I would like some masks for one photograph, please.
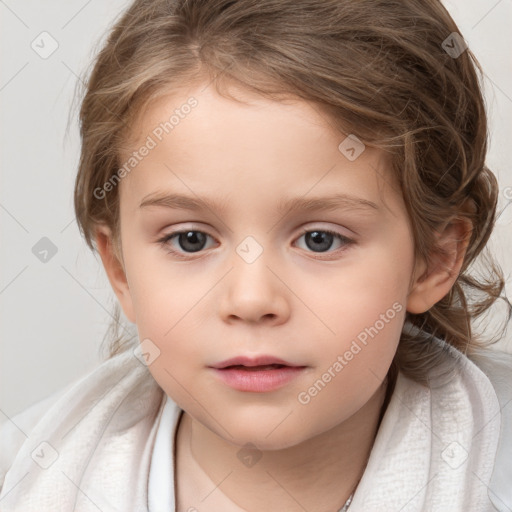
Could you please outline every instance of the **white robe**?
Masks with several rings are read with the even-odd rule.
[[[182,410],[162,391],[147,369],[130,350],[104,362],[82,379],[35,405],[3,424],[0,433],[0,511],[37,512],[75,511],[80,512],[174,512],[174,436]],[[428,389],[399,373],[394,391],[378,431],[365,472],[356,491],[348,512],[511,512],[512,505],[512,359],[509,355],[484,352],[472,361],[437,339],[445,348],[445,363],[455,365],[450,380],[433,370]],[[210,510],[206,499],[198,510]]]

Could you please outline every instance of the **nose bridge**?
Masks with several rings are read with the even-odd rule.
[[[237,293],[241,293],[246,296],[252,296],[256,299],[264,295],[268,295],[275,288],[272,277],[275,278],[269,268],[269,252],[268,243],[264,243],[259,235],[259,242],[254,235],[247,235],[235,248],[235,254],[232,259],[233,266],[234,266],[231,277],[232,285],[236,287]]]
[[[224,287],[225,292],[221,302],[221,313],[225,318],[234,316],[247,320],[256,321],[268,315],[273,318],[286,316],[289,308],[286,296],[285,287],[275,274],[275,270],[271,271],[272,265],[269,250],[252,235],[247,235],[235,248],[235,253],[231,259],[233,268],[226,277],[228,285]]]
[[[235,250],[240,259],[247,265],[252,265],[259,260],[266,259],[261,257],[265,251],[267,252],[262,244],[265,243],[267,249],[269,244],[261,239],[261,235],[257,235],[257,237],[253,235],[248,235],[237,245]]]

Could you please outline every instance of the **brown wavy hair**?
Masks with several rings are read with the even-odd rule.
[[[119,154],[140,114],[158,97],[198,84],[213,83],[218,93],[235,100],[228,92],[229,84],[236,84],[275,101],[294,96],[316,106],[336,131],[356,134],[365,144],[388,151],[412,223],[416,257],[426,259],[436,251],[434,232],[450,218],[468,217],[473,227],[462,268],[450,293],[423,314],[406,314],[406,319],[428,338],[439,337],[466,354],[491,342],[472,329],[471,323],[489,310],[504,288],[503,273],[486,248],[496,217],[498,186],[495,176],[485,165],[488,135],[485,108],[481,88],[482,68],[468,48],[459,55],[448,54],[445,41],[453,48],[453,33],[460,33],[449,13],[438,0],[135,0],[117,19],[85,78],[79,115],[82,147],[74,194],[75,213],[78,225],[90,249],[96,251],[94,236],[98,223],[112,228],[114,249],[122,262],[119,235],[119,205],[118,186],[99,200],[94,193],[114,175],[121,165]],[[418,343],[418,335],[404,329],[391,370],[401,369],[406,375],[421,382],[440,356],[435,343]],[[120,310],[116,302],[109,332],[109,357],[129,347],[131,340],[121,333]],[[471,266],[480,254],[483,272],[479,276]],[[505,297],[507,308],[509,320],[512,308]]]

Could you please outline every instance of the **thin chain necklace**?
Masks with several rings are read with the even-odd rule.
[[[352,501],[354,493],[352,493],[349,497],[348,499],[343,506],[339,511],[340,512],[346,512],[348,509]]]
[[[381,409],[380,417],[377,428],[377,432],[379,430],[382,419],[386,410],[392,394],[396,381],[397,373],[392,372],[390,379],[388,375],[388,381],[386,385],[386,392],[383,405]],[[349,508],[350,504],[352,503],[353,497],[362,477],[362,475],[352,493],[347,500],[343,506],[338,512],[346,512]]]

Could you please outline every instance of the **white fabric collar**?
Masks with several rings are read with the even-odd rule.
[[[175,463],[174,456],[174,442],[176,431],[182,410],[166,395],[158,429],[152,454],[148,483],[148,512],[175,512],[174,482]]]
[[[1,511],[42,512],[60,510],[116,512],[141,511],[159,512],[160,504],[166,504],[165,512],[174,511],[174,500],[172,444],[181,409],[163,393],[148,371],[130,351],[108,360],[67,390],[46,412],[33,427],[8,469],[0,467],[0,476],[6,472],[0,495]],[[510,510],[504,506],[511,498],[510,485],[491,486],[494,509],[489,500],[488,487],[496,455],[502,415],[496,393],[490,381],[478,367],[463,356],[456,356],[456,370],[450,383],[434,377],[429,389],[400,375],[377,436],[366,470],[355,494],[349,512],[369,512],[386,510],[408,512],[452,512]],[[502,445],[510,451],[510,431],[506,431],[508,441]],[[446,359],[458,353],[448,347]],[[8,442],[9,436],[2,433],[3,442]],[[154,457],[155,449],[165,457]]]
[[[456,378],[440,387],[425,388],[400,375],[394,392],[379,429],[366,470],[355,494],[350,511],[378,512],[384,510],[407,512],[426,511],[430,512],[465,511],[485,512],[494,510],[488,496],[488,487],[493,468],[500,430],[500,410],[496,395],[487,377],[470,361],[466,360],[465,369],[460,369]]]
[[[394,391],[378,432],[366,469],[350,506],[350,512],[379,512],[383,510],[409,512],[425,511],[436,512],[496,511],[489,500],[488,489],[495,458],[500,430],[500,406],[490,380],[471,362],[446,345],[446,363],[449,369],[452,356],[458,361],[454,376],[447,382],[443,382],[442,369],[437,369],[440,376],[427,388],[399,374]],[[174,472],[173,441],[179,415],[177,405],[167,397],[153,452],[149,482],[149,512],[164,512],[175,509],[172,485]]]

